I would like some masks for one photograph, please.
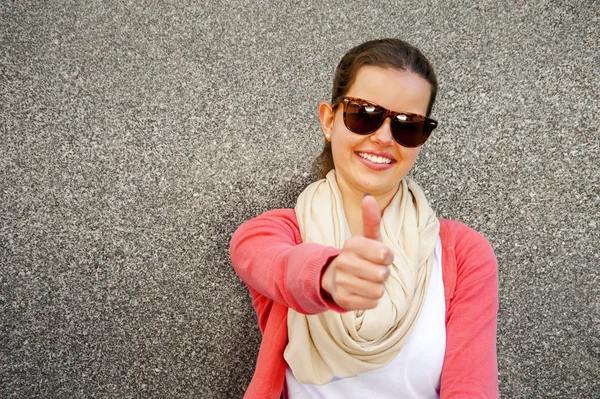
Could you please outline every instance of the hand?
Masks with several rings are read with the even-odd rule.
[[[380,212],[375,198],[367,194],[362,200],[363,234],[356,235],[347,240],[338,256],[329,264],[322,276],[321,287],[326,293],[330,295],[337,305],[348,310],[362,310],[376,308],[378,301],[385,292],[384,284],[390,273],[389,266],[393,260],[393,253],[387,246],[382,243],[379,232],[380,220]]]

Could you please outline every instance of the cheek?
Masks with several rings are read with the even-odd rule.
[[[398,171],[404,175],[406,175],[413,167],[417,159],[420,152],[420,148],[409,148],[403,147],[398,150],[400,157],[398,167]]]
[[[345,126],[341,120],[340,122],[336,124],[332,130],[331,135],[332,135],[331,142],[333,152],[342,153],[347,151],[351,151],[353,147],[359,143],[361,136],[355,134],[347,130]]]
[[[336,141],[344,140],[347,130],[342,119],[340,118],[336,118],[332,127],[331,133],[332,137],[332,143]]]
[[[401,145],[399,151],[402,158],[408,160],[416,161],[420,152],[421,148],[411,148],[401,147]]]
[[[360,136],[348,131],[344,127],[344,131],[335,131],[332,135],[331,143],[334,160],[337,160],[341,162],[347,162],[352,159],[355,150],[359,148],[366,136]]]

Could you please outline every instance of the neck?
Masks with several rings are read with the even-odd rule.
[[[352,235],[362,234],[363,230],[362,215],[362,201],[365,193],[344,185],[338,183],[342,197],[345,215]],[[399,186],[398,184],[396,190],[385,193],[370,193],[377,201],[380,210],[380,214],[383,215],[383,213],[392,200],[396,193]]]

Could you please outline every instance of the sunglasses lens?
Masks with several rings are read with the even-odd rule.
[[[432,130],[426,122],[421,118],[413,117],[407,120],[401,120],[397,117],[392,124],[392,135],[397,142],[403,146],[408,147],[417,147],[423,144],[428,138]]]
[[[344,120],[346,127],[354,133],[366,135],[372,133],[380,126],[385,114],[384,109],[370,104],[352,100],[347,103]]]
[[[376,105],[363,100],[346,98],[344,113],[344,123],[349,130],[357,134],[366,135],[373,133],[381,126],[388,113],[385,108]],[[392,119],[391,124],[391,132],[396,142],[401,145],[407,147],[418,147],[425,143],[433,130],[437,126],[437,122],[421,116],[409,113],[405,114],[400,113],[395,115]]]

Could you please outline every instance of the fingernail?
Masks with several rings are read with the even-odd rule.
[[[367,192],[367,193],[364,194],[363,198],[364,198],[371,195],[371,194]]]

